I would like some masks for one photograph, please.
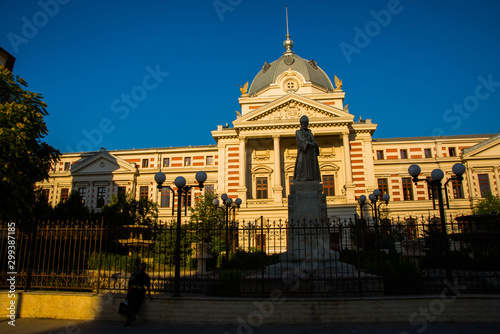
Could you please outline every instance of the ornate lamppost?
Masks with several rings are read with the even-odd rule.
[[[369,196],[370,202],[366,202],[366,195],[361,195],[358,200],[360,207],[361,215],[361,219],[363,219],[363,208],[364,204],[368,204],[372,208],[372,212],[374,217],[374,223],[376,232],[378,228],[379,219],[380,207],[383,203],[382,202],[383,200],[387,206],[390,199],[390,195],[386,193],[381,198],[381,192],[378,188],[372,192]],[[380,200],[380,204],[376,204],[379,202]]]
[[[431,179],[420,179],[417,177],[421,174],[421,170],[420,166],[413,164],[408,168],[408,172],[412,177],[415,184],[420,181],[425,181],[432,189],[432,194],[437,193],[440,216],[440,220],[442,233],[442,240],[445,253],[445,263],[446,277],[449,282],[452,282],[452,277],[450,265],[450,250],[448,240],[446,225],[446,218],[444,208],[443,198],[442,189],[443,191],[442,182],[445,173],[440,169],[434,169],[431,173]],[[447,180],[444,184],[445,191],[448,183],[452,180],[456,180],[461,184],[465,170],[465,166],[459,162],[452,166],[452,170],[455,175]],[[447,200],[447,206],[449,209],[449,204]]]
[[[177,194],[178,198],[177,205],[177,221],[176,240],[174,258],[175,269],[174,288],[174,297],[180,297],[180,266],[181,258],[180,254],[181,234],[182,195],[188,193],[191,188],[196,187],[201,189],[204,187],[204,183],[207,179],[207,174],[203,171],[196,172],[195,178],[198,184],[192,185],[186,185],[186,179],[180,175],[175,179],[174,183],[177,189]],[[157,188],[161,191],[164,187],[175,193],[173,189],[169,186],[162,186],[166,179],[166,175],[161,171],[155,174],[155,180],[157,184]]]
[[[216,197],[213,201],[213,204],[216,209],[220,208],[224,210],[224,214],[226,227],[226,235],[225,239],[226,247],[226,261],[228,260],[229,250],[229,219],[230,211],[233,210],[233,216],[242,203],[242,199],[238,198],[233,201],[228,195],[224,193],[220,196],[223,202],[221,206],[220,203]]]
[[[378,227],[379,213],[380,207],[383,203],[382,202],[383,200],[387,206],[390,199],[389,194],[384,194],[381,198],[381,192],[378,188],[372,192],[369,196],[370,202],[366,202],[366,195],[361,195],[358,200],[360,208],[362,222],[363,220],[363,215],[364,205],[367,204],[372,208],[372,214],[374,218],[375,242],[375,246],[378,251]],[[377,203],[380,201],[380,204]]]

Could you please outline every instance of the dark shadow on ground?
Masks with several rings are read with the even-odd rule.
[[[114,321],[89,321],[42,319],[17,319],[15,328],[8,325],[6,321],[0,322],[0,333],[30,334],[86,334],[117,333],[152,334],[160,333],[179,334],[205,333],[210,334],[240,333],[257,334],[265,333],[282,334],[291,334],[295,333],[302,334],[308,333],[323,334],[398,334],[402,332],[417,333],[421,327],[414,327],[407,323],[395,324],[329,324],[307,325],[263,325],[253,328],[244,328],[237,325],[222,325],[174,324],[137,322],[128,327],[124,327],[124,322]],[[425,334],[483,334],[500,333],[500,324],[457,324],[429,323],[425,330]]]

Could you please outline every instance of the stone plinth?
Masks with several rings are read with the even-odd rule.
[[[291,193],[288,198],[289,207],[288,244],[288,251],[280,255],[280,263],[266,267],[265,275],[260,277],[265,280],[266,284],[271,284],[285,290],[285,282],[291,279],[296,279],[300,288],[296,289],[295,293],[324,294],[334,294],[343,289],[346,285],[352,286],[349,290],[354,292],[365,291],[369,292],[383,291],[382,282],[377,282],[376,286],[370,287],[365,283],[360,284],[362,279],[371,278],[376,279],[376,276],[368,275],[361,272],[352,265],[339,261],[339,253],[330,249],[330,231],[327,218],[327,210],[326,197],[323,193],[322,185],[317,181],[295,181],[291,188]]]
[[[202,275],[204,275],[208,273],[206,269],[206,266],[207,260],[213,258],[213,257],[210,253],[211,250],[213,246],[211,243],[193,243],[192,242],[191,247],[193,249],[193,253],[191,257],[191,258],[196,259],[197,259],[198,263],[197,274]]]
[[[288,198],[289,225],[288,242],[288,252],[282,254],[282,260],[287,261],[294,261],[298,260],[307,261],[322,261],[333,258],[338,259],[338,254],[330,250],[329,241],[329,233],[327,217],[327,210],[326,197],[323,193],[322,185],[317,181],[296,181],[291,187],[291,193]]]

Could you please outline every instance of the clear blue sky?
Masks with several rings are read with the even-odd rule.
[[[315,59],[332,80],[335,74],[341,79],[350,111],[355,117],[370,118],[379,125],[374,138],[491,133],[500,131],[500,2],[495,0],[461,1],[454,0],[348,1],[251,0],[147,1],[44,0],[38,1],[3,0],[0,6],[0,45],[17,58],[14,71],[28,82],[30,90],[43,94],[50,114],[46,119],[49,128],[48,143],[64,152],[85,150],[146,148],[214,144],[211,132],[219,124],[232,123],[238,109],[239,85],[252,80],[265,62],[272,62],[282,55],[285,36],[285,3],[289,7],[290,33],[295,45],[293,51],[305,59]]]

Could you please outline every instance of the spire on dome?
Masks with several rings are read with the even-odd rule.
[[[294,52],[290,50],[293,48],[293,42],[290,38],[289,30],[288,17],[288,10],[286,5],[286,18],[287,32],[286,39],[283,44],[286,50],[284,54],[286,55],[290,55],[294,54]]]

